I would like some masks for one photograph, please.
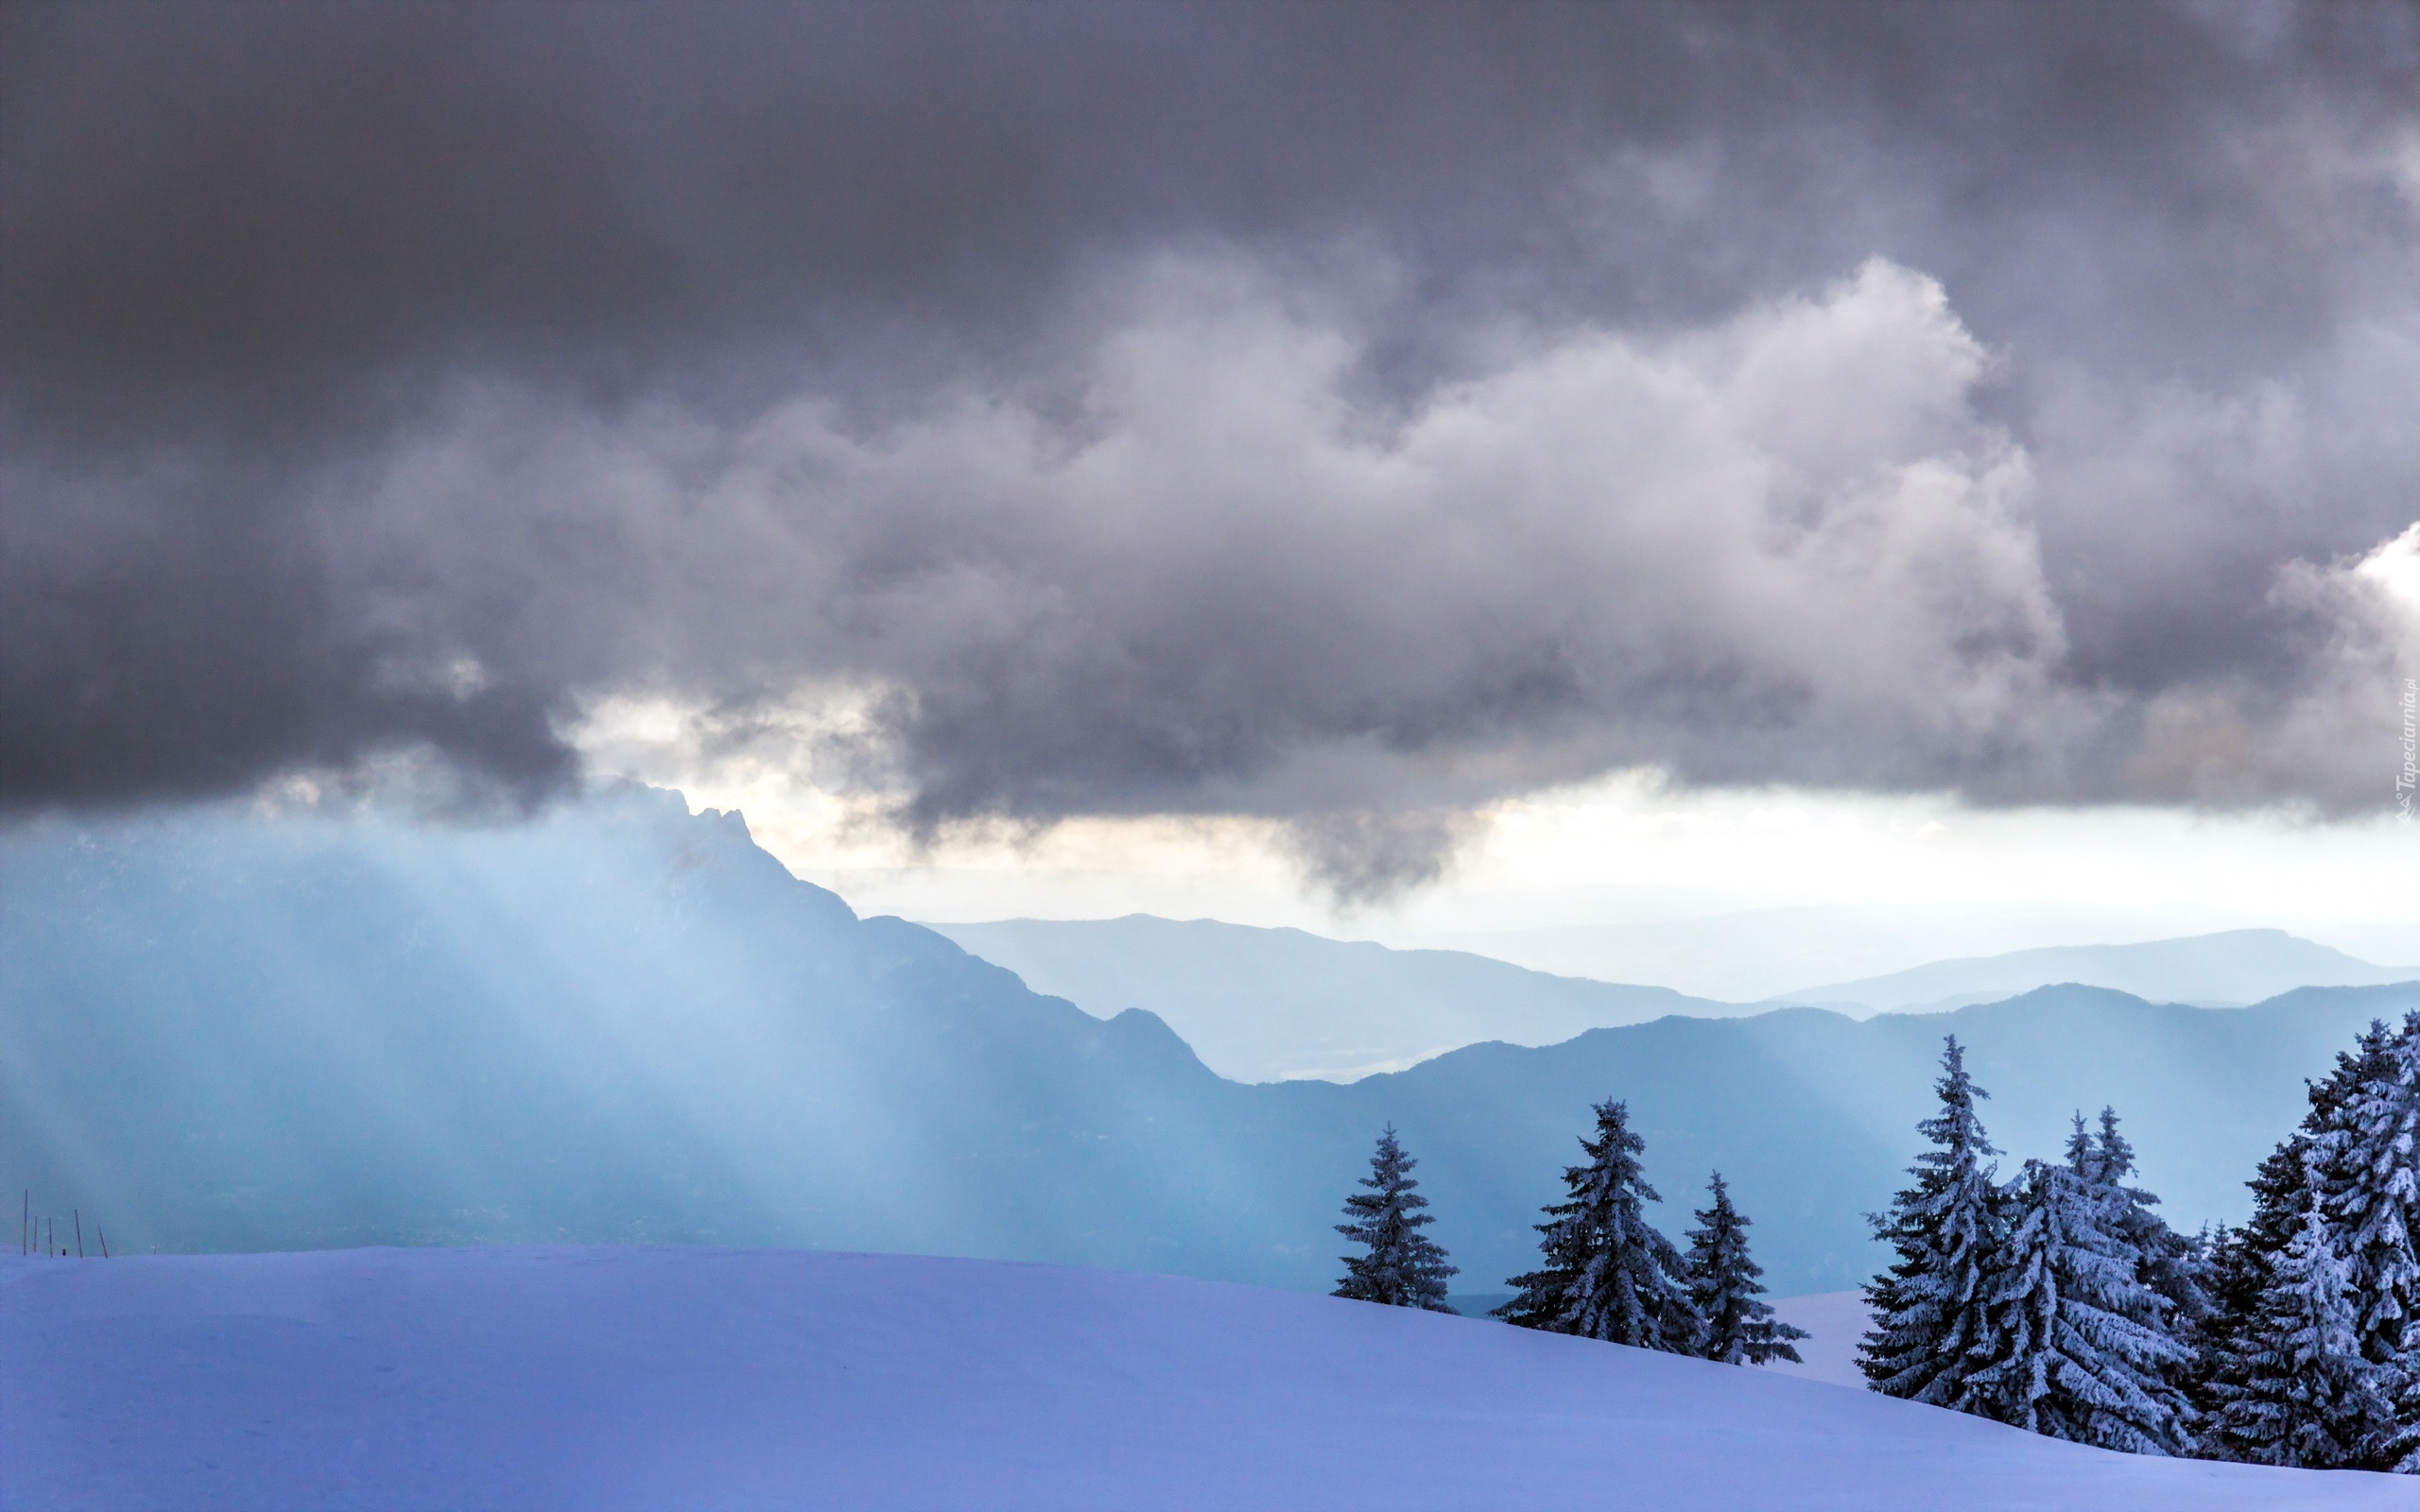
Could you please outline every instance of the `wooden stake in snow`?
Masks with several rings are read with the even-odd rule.
[[[105,1230],[96,1223],[96,1232],[104,1259],[110,1258],[106,1244]]]
[[[71,1211],[74,1226],[77,1258],[84,1258],[80,1231],[80,1210],[72,1208]]]

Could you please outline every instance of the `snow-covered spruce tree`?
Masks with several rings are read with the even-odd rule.
[[[2004,1231],[1995,1167],[1984,1162],[1996,1153],[1979,1120],[1976,1105],[1988,1096],[1965,1073],[1962,1049],[1952,1036],[1945,1040],[1943,1076],[1935,1083],[1942,1109],[1917,1125],[1934,1148],[1919,1156],[1910,1169],[1914,1183],[1898,1194],[1890,1211],[1870,1217],[1877,1237],[1893,1246],[1900,1258],[1866,1288],[1875,1323],[1860,1344],[1859,1366],[1873,1388],[1889,1395],[1967,1412],[1990,1413],[1990,1404],[1969,1382],[1975,1372],[1991,1365],[1996,1345],[1988,1303]]]
[[[1597,1138],[1580,1140],[1589,1163],[1566,1168],[1567,1200],[1544,1209],[1549,1221],[1538,1226],[1545,1264],[1538,1270],[1509,1280],[1518,1295],[1495,1314],[1511,1324],[1672,1352],[1698,1353],[1704,1328],[1690,1300],[1685,1263],[1671,1243],[1645,1220],[1643,1203],[1661,1199],[1645,1179],[1638,1157],[1645,1144],[1629,1127],[1626,1103],[1608,1101],[1596,1105]]]
[[[2120,1206],[2101,1188],[2066,1165],[2030,1160],[2006,1203],[2008,1231],[1992,1281],[1989,1306],[1995,1359],[1968,1379],[1988,1415],[2043,1435],[2132,1452],[2178,1453],[2187,1447],[2184,1396],[2169,1376],[2188,1356],[2165,1325],[2166,1303],[2137,1280],[2137,1255],[2110,1230]]]
[[[2218,1407],[2210,1435],[2228,1457],[2268,1464],[2320,1469],[2350,1468],[2361,1463],[2372,1446],[2378,1421],[2392,1410],[2381,1395],[2380,1371],[2359,1352],[2357,1306],[2350,1291],[2347,1266],[2329,1235],[2317,1177],[2312,1176],[2303,1221],[2282,1253],[2273,1258],[2257,1311],[2236,1343],[2231,1367],[2216,1385]]]
[[[2354,1303],[2356,1338],[2362,1357],[2380,1369],[2379,1384],[2390,1402],[2401,1401],[2377,1422],[2360,1462],[2365,1468],[2420,1469],[2420,1257],[2415,1257],[2415,1228],[2420,1227],[2420,1175],[2415,1174],[2415,1147],[2420,1145],[2420,1011],[2410,1014],[2340,1109],[2333,1127],[2316,1137],[2315,1165],[2330,1232],[2343,1261]]]
[[[2373,1441],[2368,1458],[2373,1467],[2411,1475],[2420,1475],[2420,1341],[2415,1343],[2397,1366],[2381,1383],[2381,1389],[2391,1395],[2388,1405],[2394,1426],[2381,1439]]]
[[[2204,1324],[2192,1383],[2196,1406],[2213,1419],[2265,1389],[2258,1377],[2262,1360],[2276,1351],[2273,1319],[2278,1311],[2279,1268],[2318,1199],[2329,1246],[2344,1258],[2333,1212],[2354,1185],[2354,1131],[2366,1090],[2397,1080],[2400,1036],[2375,1020],[2350,1051],[2341,1052],[2329,1075],[2308,1084],[2308,1109],[2298,1129],[2264,1160],[2252,1182],[2254,1211],[2243,1228],[2223,1232],[2211,1253],[2206,1283],[2214,1310]],[[2363,1434],[2339,1423],[2338,1431],[2367,1441],[2367,1449],[2351,1465],[2388,1469],[2408,1457],[2413,1423],[2420,1420],[2420,1392],[2411,1389],[2407,1349],[2403,1383],[2376,1381],[2369,1400],[2381,1414]],[[2205,1434],[2203,1452],[2222,1457],[2247,1457],[2254,1452],[2239,1434]],[[2345,1282],[2356,1289],[2356,1316],[2361,1313],[2357,1281],[2348,1265]],[[2390,1400],[2400,1383],[2406,1398],[2399,1406]]]
[[[2103,1106],[2097,1135],[2087,1134],[2079,1112],[2067,1149],[2068,1170],[2087,1186],[2100,1208],[2101,1228],[2129,1258],[2135,1279],[2160,1303],[2156,1323],[2182,1351],[2160,1367],[2162,1378],[2170,1390],[2167,1400],[2179,1411],[2179,1441],[2185,1452],[2197,1452],[2201,1415],[2196,1406],[2196,1385],[2215,1310],[2208,1288],[2211,1270],[2208,1234],[2187,1237],[2172,1230],[2155,1211],[2160,1197],[2126,1180],[2135,1171],[2134,1150],[2122,1134],[2115,1108]]]
[[[1391,1305],[1450,1313],[1445,1283],[1459,1269],[1447,1263],[1446,1251],[1419,1230],[1435,1220],[1420,1210],[1428,1204],[1409,1174],[1418,1161],[1404,1152],[1391,1123],[1380,1134],[1371,1163],[1371,1175],[1358,1183],[1369,1191],[1347,1196],[1345,1207],[1349,1222],[1336,1226],[1337,1231],[1366,1247],[1364,1255],[1340,1257],[1348,1271],[1333,1296]]]
[[[2263,1307],[2276,1282],[2277,1266],[2299,1230],[2314,1197],[2306,1176],[2313,1148],[2307,1129],[2290,1135],[2262,1161],[2249,1186],[2255,1198],[2252,1214],[2242,1227],[2220,1229],[2210,1250],[2207,1282],[2213,1312],[2200,1330],[2199,1351],[2189,1371],[2189,1392],[2196,1411],[2207,1429],[2216,1424],[2224,1407],[2252,1386],[2256,1357],[2266,1349],[2259,1336]],[[2205,1430],[2198,1452],[2208,1458],[2240,1459],[2244,1451],[2230,1435]]]
[[[2126,1182],[2135,1170],[2133,1147],[2118,1130],[2119,1120],[2113,1108],[2105,1106],[2100,1115],[2097,1138],[2085,1139],[2080,1115],[2068,1152],[2070,1168],[2104,1194],[2116,1209],[2109,1224],[2113,1236],[2134,1249],[2139,1280],[2168,1305],[2169,1325],[2183,1341],[2196,1335],[2214,1309],[2206,1285],[2207,1247],[2198,1239],[2176,1233],[2154,1210],[2161,1203],[2158,1195]]]
[[[1694,1211],[1700,1227],[1688,1231],[1690,1246],[1686,1255],[1692,1302],[1705,1328],[1700,1350],[1706,1358],[1725,1363],[1761,1365],[1777,1358],[1798,1363],[1801,1359],[1789,1341],[1811,1336],[1805,1331],[1774,1319],[1771,1306],[1759,1299],[1766,1289],[1758,1280],[1763,1270],[1751,1259],[1744,1229],[1752,1223],[1732,1205],[1723,1177],[1716,1171],[1710,1180],[1711,1207]]]

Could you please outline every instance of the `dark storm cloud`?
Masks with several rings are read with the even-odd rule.
[[[238,790],[273,773],[414,747],[531,794],[575,770],[564,734],[602,696],[656,694],[739,727],[808,690],[856,689],[856,723],[809,744],[897,788],[912,823],[1152,810],[1288,814],[1333,877],[1418,873],[1473,802],[1634,761],[1703,780],[1958,788],[1987,799],[2368,801],[2360,763],[2260,744],[2403,654],[2395,601],[2340,568],[2409,523],[2420,487],[2406,396],[2420,379],[2414,229],[2420,196],[2420,11],[2408,5],[2026,5],[2016,6],[9,7],[0,43],[1,788],[15,806]],[[1592,457],[1592,479],[1540,479],[1525,446]],[[1720,505],[1662,529],[1651,480]],[[1633,421],[1548,422],[1563,403],[1623,406]]]

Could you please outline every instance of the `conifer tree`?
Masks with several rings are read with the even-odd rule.
[[[2333,1418],[2325,1436],[2355,1444],[2355,1457],[2341,1464],[2371,1469],[2420,1468],[2420,1385],[2414,1385],[2411,1348],[2396,1350],[2372,1290],[2378,1277],[2394,1275],[2393,1246],[2377,1243],[2394,1215],[2368,1191],[2392,1184],[2393,1160],[2380,1177],[2373,1145],[2365,1155],[2361,1128],[2379,1126],[2387,1090],[2400,1081],[2413,1031],[2409,1019],[2400,1036],[2375,1020],[2350,1051],[2340,1053],[2330,1074],[2308,1087],[2308,1109],[2299,1128],[2264,1160],[2252,1183],[2255,1211],[2243,1228],[2222,1234],[2207,1271],[2212,1313],[2202,1328],[2202,1348],[2192,1382],[2196,1404],[2204,1415],[2234,1425],[2205,1436],[2206,1452],[2237,1458],[2289,1452],[2257,1440],[2247,1415],[2287,1388],[2274,1375],[2282,1349],[2277,1320],[2304,1305],[2283,1292],[2308,1286],[2321,1249],[2335,1255],[2353,1315],[2358,1355],[2371,1366],[2364,1390],[2344,1399],[2373,1415],[2364,1426]],[[2363,1257],[2355,1258],[2341,1226],[2348,1216],[2357,1228],[2369,1219]],[[2321,1232],[2307,1244],[2291,1278],[2285,1273],[2287,1256],[2314,1220]],[[2325,1382],[2313,1382],[2307,1390],[2331,1400]]]
[[[2321,1469],[2359,1466],[2373,1447],[2377,1423],[2393,1411],[2381,1395],[2379,1370],[2360,1353],[2358,1314],[2346,1266],[2328,1231],[2316,1173],[2308,1178],[2308,1196],[2302,1222],[2282,1253],[2273,1258],[2256,1314],[2237,1341],[2230,1369],[2218,1383],[2214,1437],[2227,1455],[2257,1463]]]
[[[2161,1365],[2160,1375],[2169,1390],[2162,1399],[2177,1410],[2180,1444],[2197,1435],[2201,1415],[2195,1409],[2196,1386],[2215,1307],[2208,1288],[2211,1273],[2207,1235],[2189,1238],[2172,1230],[2155,1211],[2160,1197],[2126,1180],[2135,1171],[2134,1150],[2122,1134],[2115,1108],[2103,1106],[2097,1135],[2087,1134],[2080,1112],[2076,1117],[2067,1151],[2068,1169],[2087,1189],[2100,1214],[2100,1226],[2125,1257],[2135,1280],[2158,1304],[2156,1318],[2146,1318],[2174,1342],[2180,1352]]]
[[[2214,1423],[2226,1402],[2250,1384],[2251,1362],[2257,1349],[2254,1336],[2264,1301],[2275,1280],[2275,1267],[2299,1228],[2298,1212],[2310,1203],[2303,1168],[2310,1148],[2308,1134],[2297,1131],[2264,1159],[2250,1183],[2255,1202],[2250,1219],[2239,1228],[2221,1228],[2212,1244],[2206,1276],[2213,1312],[2201,1327],[2198,1352],[2189,1371],[2188,1387],[2196,1412],[2206,1422]],[[2203,1453],[2219,1458],[2241,1457],[2231,1437],[2216,1433],[2204,1435]]]
[[[1645,1179],[1639,1159],[1645,1143],[1629,1128],[1626,1104],[1611,1100],[1596,1105],[1597,1138],[1580,1140],[1589,1163],[1566,1168],[1567,1199],[1544,1210],[1549,1221],[1539,1226],[1544,1266],[1509,1281],[1518,1294],[1495,1314],[1516,1325],[1672,1352],[1696,1353],[1704,1330],[1690,1300],[1686,1265],[1676,1248],[1645,1219],[1643,1203],[1661,1199]]]
[[[1866,1288],[1875,1322],[1860,1345],[1859,1366],[1873,1388],[1886,1394],[1962,1411],[1989,1413],[1991,1403],[1970,1382],[1975,1372],[1991,1365],[1995,1350],[1994,1323],[1989,1314],[1992,1278],[2005,1232],[1993,1166],[1985,1163],[1996,1152],[1979,1122],[1976,1105],[1989,1095],[1966,1074],[1962,1049],[1952,1035],[1945,1040],[1942,1075],[1935,1085],[1942,1109],[1917,1125],[1934,1148],[1919,1156],[1910,1169],[1913,1183],[1898,1194],[1890,1211],[1871,1217],[1876,1235],[1896,1249],[1899,1259]]]
[[[2133,1452],[2175,1453],[2186,1448],[2185,1400],[2169,1375],[2187,1356],[2165,1325],[2166,1303],[2137,1280],[2137,1255],[2110,1230],[2120,1205],[2069,1166],[2030,1160],[2005,1209],[2009,1228],[1990,1293],[1992,1362],[1969,1379],[1990,1416],[2047,1435]]]
[[[2183,1339],[2194,1334],[2213,1312],[2208,1287],[2206,1246],[2173,1230],[2153,1210],[2161,1204],[2158,1195],[2126,1182],[2135,1170],[2133,1147],[2118,1130],[2119,1120],[2113,1108],[2105,1106],[2100,1114],[2097,1139],[2083,1141],[2081,1117],[2069,1148],[2070,1167],[2102,1192],[2115,1210],[2109,1221],[2113,1235],[2135,1254],[2138,1280],[2167,1304],[2169,1327]]]
[[[1752,1222],[1732,1206],[1723,1177],[1716,1171],[1710,1180],[1711,1207],[1694,1212],[1700,1227],[1687,1232],[1690,1245],[1686,1257],[1693,1305],[1706,1327],[1701,1349],[1705,1358],[1725,1363],[1763,1365],[1775,1358],[1801,1363],[1791,1341],[1811,1336],[1805,1331],[1773,1318],[1772,1306],[1759,1299],[1766,1289],[1758,1280],[1763,1270],[1751,1259],[1744,1230]]]
[[[2323,1202],[2331,1234],[2343,1260],[2356,1314],[2355,1333],[2363,1358],[2380,1369],[2379,1384],[2389,1399],[2405,1398],[2402,1411],[2390,1410],[2375,1426],[2362,1464],[2368,1468],[2420,1467],[2420,1258],[2415,1258],[2415,1228],[2420,1228],[2420,1179],[2415,1177],[2415,1146],[2420,1146],[2420,1012],[2413,1012],[2367,1070],[2330,1128],[2317,1138],[2314,1166],[2324,1186]]]
[[[2221,1224],[2209,1237],[2204,1277],[2213,1310],[2195,1333],[2196,1353],[2187,1369],[2187,1393],[2199,1418],[2213,1423],[2226,1386],[2242,1383],[2237,1371],[2248,1344],[2250,1328],[2275,1255],[2259,1248],[2249,1225],[2238,1228]],[[2233,1458],[2225,1441],[2215,1434],[2204,1434],[2200,1452],[2207,1458]],[[2274,1161],[2273,1156],[2264,1160],[2259,1175],[2247,1184],[2256,1190],[2256,1218],[2259,1211],[2257,1192]]]
[[[2381,1370],[2380,1391],[2386,1398],[2390,1425],[2374,1437],[2365,1459],[2372,1468],[2420,1476],[2420,1345],[2414,1345],[2394,1366]]]
[[[1422,1210],[1428,1205],[1409,1174],[1418,1161],[1404,1152],[1391,1123],[1379,1137],[1371,1163],[1372,1173],[1358,1183],[1369,1191],[1346,1197],[1347,1223],[1336,1226],[1337,1231],[1366,1247],[1364,1255],[1340,1257],[1348,1271],[1333,1296],[1391,1305],[1450,1313],[1445,1283],[1459,1269],[1447,1263],[1446,1251],[1419,1230],[1435,1220]]]
[[[2214,1416],[2230,1398],[2249,1385],[2245,1372],[2256,1349],[2253,1336],[2278,1262],[2299,1230],[2311,1200],[2309,1175],[2318,1138],[2342,1125],[2342,1111],[2361,1083],[2385,1065],[2390,1040],[2383,1024],[2374,1022],[2351,1052],[2340,1052],[2330,1075],[2307,1085],[2308,1110],[2298,1128],[2263,1160],[2249,1184],[2253,1196],[2253,1213],[2242,1227],[2221,1232],[2210,1256],[2208,1286],[2213,1311],[2203,1330],[2202,1352],[2195,1368],[2195,1402],[2202,1413]],[[2210,1452],[2231,1454],[2230,1441],[2214,1435],[2205,1446]]]

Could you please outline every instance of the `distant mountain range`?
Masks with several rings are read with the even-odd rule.
[[[1554,1196],[1595,1098],[1628,1097],[1675,1233],[1711,1167],[1730,1177],[1776,1293],[1843,1290],[1877,1261],[1859,1214],[1883,1203],[1914,1148],[1945,1031],[1968,1040],[1993,1135],[2016,1156],[2056,1152],[2069,1110],[2116,1102],[2171,1214],[2187,1225],[2244,1211],[2243,1177],[2299,1114],[2303,1087],[2370,1017],[2420,1008],[2420,986],[2305,989],[2242,1011],[2163,1006],[2102,988],[2057,988],[1943,1016],[1852,1019],[1804,1007],[1726,1020],[1668,1016],[1536,1048],[1486,1042],[1358,1082],[1246,1085],[1217,1077],[1151,1013],[1095,1019],[915,924],[856,916],[755,849],[735,816],[690,816],[676,796],[628,788],[517,826],[490,829],[216,813],[0,829],[0,1188],[32,1187],[36,1208],[104,1222],[120,1251],[561,1240],[798,1246],[1061,1261],[1319,1289],[1333,1283],[1337,1213],[1384,1122],[1402,1129],[1469,1293],[1493,1290],[1530,1260],[1537,1206]]]
[[[1984,956],[2046,946],[2172,937],[2270,921],[2211,917],[2189,910],[2148,906],[2130,909],[2036,901],[1995,903],[1809,904],[1666,919],[1613,919],[1592,923],[1427,933],[1385,943],[1464,951],[1562,975],[1666,985],[1691,995],[1731,1002],[1758,1002],[1814,984],[1864,979],[1949,957]],[[1635,910],[1649,905],[1634,897],[1622,905]]]
[[[2068,982],[2113,988],[2153,1000],[2238,1007],[2306,986],[2369,986],[2420,980],[2420,968],[2380,967],[2278,930],[2248,929],[2146,943],[2035,949],[1985,957],[1946,960],[1883,976],[1797,990],[1770,1000],[1775,1004],[1851,1005],[1869,1012],[1939,1011],[2009,997],[2042,986]]]
[[[2140,944],[2040,949],[1936,963],[1879,977],[1801,989],[1749,1005],[1717,1002],[1654,987],[1620,985],[1541,972],[1471,954],[1333,940],[1301,931],[1135,916],[1098,921],[1016,920],[929,925],[975,954],[1015,971],[1034,990],[1063,997],[1099,1017],[1139,1006],[1162,1018],[1219,1074],[1250,1082],[1314,1076],[1337,1081],[1398,1069],[1453,1048],[1493,1040],[1531,1046],[1559,1042],[1590,1028],[1621,1026],[1677,1013],[1699,1018],[1735,1017],[1784,1005],[1823,1005],[1855,1018],[1881,1012],[1937,1012],[2067,983],[2114,988],[2153,1002],[2238,1006],[2307,986],[2368,986],[2420,980],[2420,969],[2383,968],[2275,930],[2245,930]]]
[[[1946,959],[1995,957],[2045,948],[2173,940],[2284,922],[2145,900],[2136,905],[2011,900],[1985,904],[1946,900],[1931,903],[1799,905],[1647,921],[1620,917],[1591,924],[1372,935],[1389,945],[1468,952],[1564,976],[1663,985],[1693,996],[1729,1002],[1768,1002],[1808,991],[1809,985],[1865,982]],[[2302,932],[2366,962],[2420,962],[2420,913],[2410,927],[2348,923],[2327,933]],[[1648,904],[1634,896],[1614,905],[1637,911]],[[2161,1000],[2173,995],[2162,988],[2144,994]],[[2346,985],[2328,980],[2297,985]]]
[[[974,954],[1015,971],[1033,990],[1065,998],[1099,1017],[1139,1006],[1165,1021],[1217,1074],[1244,1082],[1313,1077],[1340,1080],[1402,1068],[1451,1049],[1491,1039],[1527,1045],[1555,1044],[1592,1028],[1640,1022],[1671,1014],[1719,1018],[1763,1009],[1692,998],[1661,987],[1617,985],[1543,973],[1475,954],[1445,951],[1396,951],[1372,943],[1337,941],[1294,929],[1255,928],[1205,919],[1181,921],[1133,915],[1099,921],[1016,920],[928,926]]]

